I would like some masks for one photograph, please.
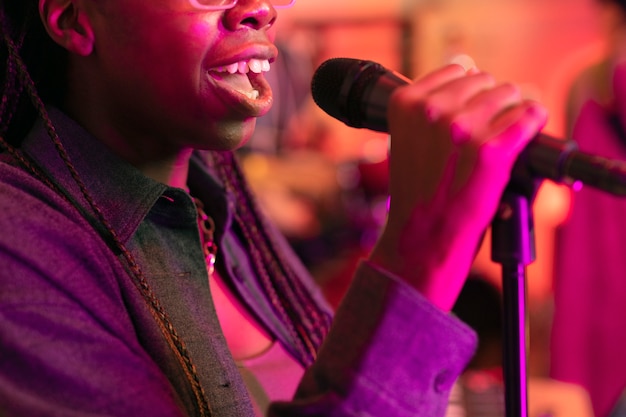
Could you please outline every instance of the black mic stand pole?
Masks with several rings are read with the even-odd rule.
[[[503,361],[506,417],[528,417],[527,374],[527,352],[526,267],[536,259],[534,228],[532,213],[532,203],[543,178],[550,179],[558,183],[572,183],[579,182],[619,196],[626,196],[626,161],[612,160],[579,152],[575,142],[559,140],[540,134],[521,154],[512,172],[511,179],[501,199],[499,208],[492,222],[492,261],[502,264],[503,310],[503,336],[504,340]]]
[[[501,198],[500,206],[492,223],[492,261],[502,264],[503,304],[503,321],[504,351],[503,362],[506,417],[528,417],[527,381],[527,353],[526,266],[535,260],[534,228],[532,214],[532,198],[537,190],[526,189],[526,193],[517,191],[510,184]]]

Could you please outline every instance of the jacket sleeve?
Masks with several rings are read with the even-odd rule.
[[[424,416],[444,416],[451,387],[473,354],[476,344],[476,335],[467,325],[429,303],[423,296],[396,277],[389,276],[363,261],[359,266],[353,283],[338,310],[332,327],[314,365],[307,370],[293,400],[289,402],[274,403],[269,410],[269,417],[322,416],[328,417],[361,416],[407,417]]]

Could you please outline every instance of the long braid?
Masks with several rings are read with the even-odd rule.
[[[11,51],[20,49],[25,39],[27,22],[23,21],[23,26],[18,32],[18,36],[17,41],[13,42],[9,32],[3,9],[2,12],[1,20],[3,39],[7,47],[6,67],[4,77],[3,94],[0,103],[0,114],[2,117],[0,120],[0,135],[6,135],[14,114],[18,105],[19,99],[22,95],[24,87],[19,81],[19,75],[16,66],[16,61],[14,55]]]
[[[259,278],[266,295],[297,343],[299,358],[303,364],[309,365],[314,361],[317,351],[330,327],[331,317],[319,307],[285,258],[279,246],[270,233],[254,197],[248,186],[236,157],[233,152],[212,152],[221,178],[227,188],[236,198],[236,210],[234,218],[247,244],[255,272]]]
[[[121,252],[132,275],[134,283],[149,307],[150,311],[168,344],[174,353],[182,367],[194,394],[200,416],[207,417],[211,415],[211,411],[206,395],[198,377],[197,370],[190,357],[185,344],[178,334],[172,323],[146,279],[143,272],[131,253],[120,240],[115,231],[91,196],[84,183],[78,174],[61,142],[42,101],[36,90],[36,87],[19,53],[25,34],[25,27],[17,44],[12,40],[5,10],[3,7],[0,11],[0,30],[3,36],[4,45],[7,49],[6,67],[0,111],[0,123],[2,127],[0,135],[0,145],[22,164],[29,171],[62,196],[65,196],[52,181],[48,178],[18,149],[6,140],[4,135],[9,131],[14,111],[18,106],[25,89],[34,108],[44,122],[48,133],[75,182],[99,221],[109,233],[112,240]]]

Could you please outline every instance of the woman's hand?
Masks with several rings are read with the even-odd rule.
[[[510,172],[518,154],[543,126],[547,116],[545,108],[535,102],[522,98],[519,88],[511,84],[498,84],[491,75],[474,70],[466,71],[461,65],[451,64],[393,92],[388,109],[388,118],[391,137],[390,170],[390,208],[386,226],[370,257],[372,263],[401,277],[441,308],[447,311],[452,307],[467,275],[481,239],[496,211],[500,197],[510,177]]]

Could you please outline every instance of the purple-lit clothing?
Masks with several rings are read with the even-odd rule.
[[[551,345],[551,376],[559,380],[579,384],[589,392],[596,416],[605,417],[609,415],[626,387],[626,333],[623,320],[626,310],[626,281],[625,277],[626,263],[624,236],[626,229],[626,199],[589,187],[584,187],[574,195],[568,219],[559,229],[557,236],[555,267],[556,272],[554,293],[555,303]],[[611,112],[591,98],[581,106],[572,134],[581,151],[611,159],[626,160],[626,135],[611,116]]]
[[[195,400],[182,369],[117,254],[98,233],[99,226],[42,126],[36,128],[28,137],[22,149],[67,192],[63,198],[21,168],[0,162],[0,415],[25,417],[44,416],[196,416]],[[411,288],[362,262],[352,286],[335,315],[334,323],[314,365],[306,372],[294,400],[273,405],[271,416],[342,416],[363,415],[396,417],[444,415],[449,390],[474,351],[475,335],[467,326],[438,310]],[[151,180],[113,154],[60,112],[52,110],[51,116],[75,168],[123,243],[129,248],[188,349],[214,416],[234,417],[254,415],[247,391],[221,332],[212,301],[197,228],[195,205],[186,192]],[[204,201],[207,211],[216,221],[220,256],[220,275],[234,285],[241,298],[289,353],[294,342],[266,299],[260,297],[244,247],[229,224],[233,200],[213,178],[199,155],[192,159],[188,184],[193,194]],[[320,304],[326,305],[311,278],[306,283]],[[294,255],[289,258],[302,276],[308,277]],[[80,213],[68,202],[79,203]]]

